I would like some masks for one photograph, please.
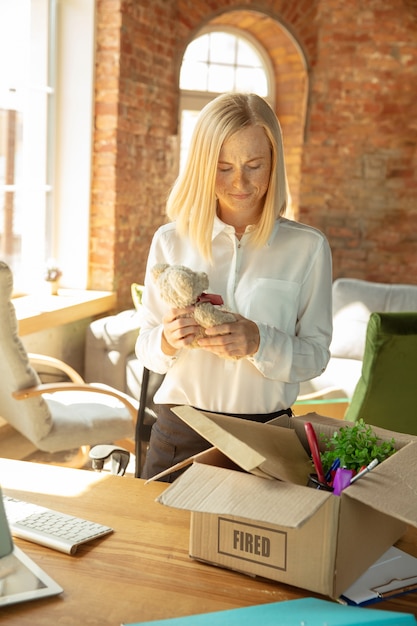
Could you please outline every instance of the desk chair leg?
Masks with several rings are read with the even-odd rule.
[[[150,370],[144,366],[142,376],[141,389],[138,413],[135,431],[135,477],[139,478],[141,473],[142,453],[142,434],[144,423],[146,405]]]
[[[102,471],[105,461],[111,458],[111,473],[114,475],[123,476],[129,463],[130,455],[129,451],[119,447],[120,446],[109,444],[95,445],[89,452],[89,456],[92,461],[92,468],[96,471]]]

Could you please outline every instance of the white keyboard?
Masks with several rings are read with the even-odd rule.
[[[112,528],[77,517],[69,515],[44,507],[16,499],[9,496],[3,495],[4,506],[12,534],[17,537],[49,547],[71,555],[75,553],[79,545],[113,532]]]

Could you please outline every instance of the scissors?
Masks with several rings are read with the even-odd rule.
[[[313,427],[310,422],[305,422],[305,429],[309,446],[311,451],[313,461],[316,471],[318,479],[321,483],[326,484],[326,481],[321,460],[317,437]]]

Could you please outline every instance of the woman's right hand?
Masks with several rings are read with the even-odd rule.
[[[201,328],[196,322],[193,316],[193,306],[185,308],[177,309],[172,309],[163,319],[162,349],[164,353],[170,356],[174,355],[177,351],[192,344],[196,336],[201,336]]]

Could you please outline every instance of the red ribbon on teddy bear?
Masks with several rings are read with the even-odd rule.
[[[221,295],[206,293],[204,292],[197,298],[196,303],[207,302],[209,302],[214,305],[223,305],[224,303],[223,299]]]

